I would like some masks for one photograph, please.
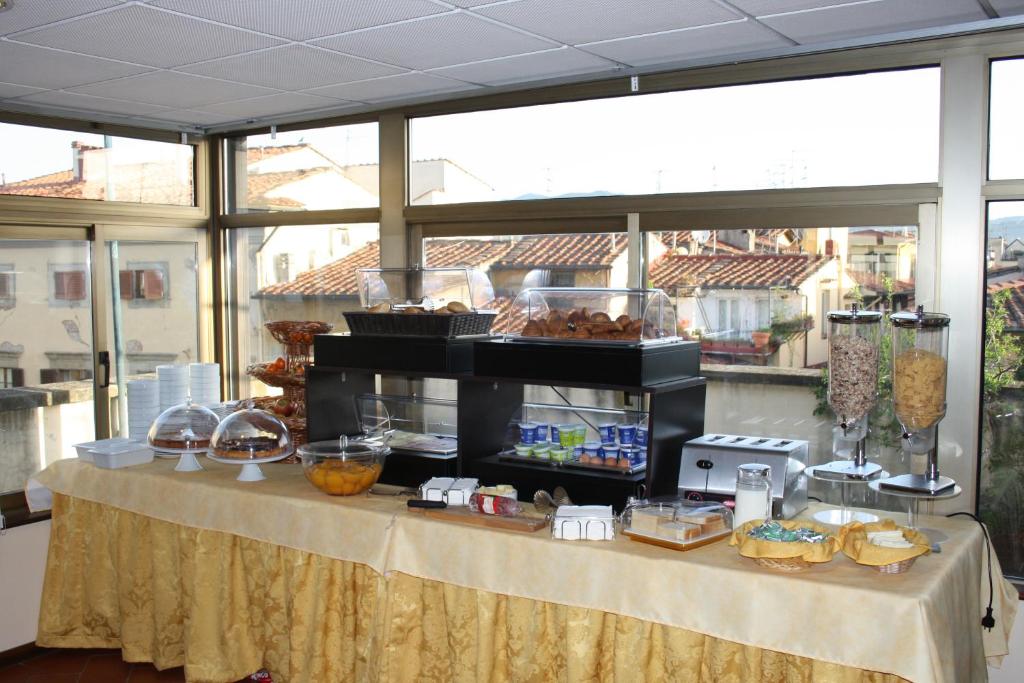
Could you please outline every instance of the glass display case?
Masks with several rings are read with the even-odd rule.
[[[357,276],[361,306],[368,309],[380,307],[385,303],[392,311],[402,311],[407,308],[420,308],[426,311],[440,311],[443,307],[452,312],[476,311],[485,308],[494,298],[494,290],[489,278],[483,271],[468,267],[428,268],[413,267],[409,268],[390,268],[358,269]]]
[[[197,453],[206,451],[220,420],[216,414],[205,407],[189,401],[169,408],[159,415],[150,428],[148,435],[148,443],[160,454],[168,454]]]
[[[367,440],[383,442],[394,452],[429,456],[441,458],[455,458],[457,453],[457,406],[456,401],[418,397],[366,394],[356,398],[356,407],[361,428]]]
[[[223,419],[211,437],[209,453],[220,459],[234,461],[269,461],[284,458],[293,452],[292,438],[286,425],[277,417],[265,411],[253,408],[248,408],[234,413]]]
[[[515,299],[509,312],[506,339],[512,341],[553,341],[579,343],[595,343],[640,346],[679,340],[676,310],[668,296],[659,289],[564,288],[525,288]]]
[[[564,467],[588,469],[609,473],[632,474],[646,469],[649,440],[648,414],[642,411],[531,403],[524,403],[507,427],[502,452],[498,455],[501,460],[545,467]]]

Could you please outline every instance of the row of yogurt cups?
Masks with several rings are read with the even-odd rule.
[[[564,449],[587,444],[587,426],[582,424],[550,424],[535,422],[521,422],[519,426],[521,444],[530,444],[548,442],[561,445]],[[624,446],[635,446],[646,449],[648,442],[648,427],[641,425],[609,423],[597,424],[599,444],[619,443]]]

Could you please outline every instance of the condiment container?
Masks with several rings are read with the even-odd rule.
[[[746,522],[755,520],[762,521],[771,517],[771,491],[770,466],[761,464],[753,463],[737,466],[737,473],[735,503],[733,523],[733,529],[737,528]]]
[[[589,505],[591,506],[561,506],[556,510],[552,525],[552,538],[563,540],[612,540],[614,536],[614,514],[611,506]]]
[[[114,469],[149,463],[153,460],[154,454],[152,449],[145,444],[132,441],[124,442],[102,443],[91,450],[94,464],[99,467],[109,469]]]

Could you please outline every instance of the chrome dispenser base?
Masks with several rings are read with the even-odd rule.
[[[881,475],[883,469],[878,464],[867,462],[858,466],[854,460],[838,460],[814,467],[814,478],[841,481],[845,480],[868,481]]]
[[[914,493],[929,496],[936,496],[944,494],[954,488],[956,482],[952,479],[941,475],[934,479],[929,479],[925,474],[905,474],[878,481],[879,490]]]

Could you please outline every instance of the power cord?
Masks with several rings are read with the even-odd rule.
[[[996,624],[993,614],[994,586],[992,574],[992,545],[988,530],[979,518],[971,512],[956,512],[946,515],[948,517],[965,516],[969,517],[979,524],[984,535],[987,547],[988,569],[989,598],[985,615],[981,621],[981,625],[988,630],[991,631]]]

